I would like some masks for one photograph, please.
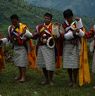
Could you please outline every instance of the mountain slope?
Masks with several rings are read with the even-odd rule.
[[[95,5],[95,0],[25,0],[28,1],[30,4],[31,2],[33,6],[34,5],[41,7],[46,7],[52,9],[50,8],[63,11],[68,8],[71,8],[74,12],[75,13],[82,16],[88,16],[93,17],[91,16],[95,17],[95,11],[94,10],[95,8],[94,3]]]
[[[47,12],[49,12],[53,14],[53,21],[55,22],[57,21],[62,23],[63,21],[63,15],[61,11],[59,11],[51,9],[46,8],[36,7],[31,4],[28,3],[30,2],[25,2],[25,0],[18,0],[20,1],[16,0],[8,0],[4,1],[6,0],[1,0],[0,3],[0,32],[4,32],[5,35],[7,33],[7,29],[10,23],[10,17],[12,14],[16,14],[20,17],[21,21],[25,23],[31,28],[33,29],[31,30],[35,30],[35,26],[43,21],[43,15]],[[82,17],[84,24],[86,27],[86,28],[90,28],[89,27],[93,22],[94,24],[95,19],[86,17]],[[68,1],[70,0],[66,0]],[[57,2],[59,2],[58,0]]]
[[[59,11],[51,10],[50,10],[46,8],[35,7],[31,5],[27,5],[29,4],[23,0],[18,0],[20,1],[16,0],[8,0],[4,1],[6,0],[1,0],[0,3],[0,27],[1,27],[0,31],[4,31],[2,30],[3,28],[5,32],[6,30],[7,31],[6,23],[8,26],[10,22],[10,17],[12,14],[16,14],[20,17],[21,21],[23,21],[25,23],[34,30],[35,26],[41,22],[42,22],[43,18],[43,15],[46,13],[44,12],[49,12],[53,14],[54,16],[55,14],[57,15],[53,17],[54,21],[61,21],[61,20],[57,18],[60,18],[61,14]],[[62,17],[61,18],[62,20]]]

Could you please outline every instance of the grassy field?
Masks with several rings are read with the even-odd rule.
[[[43,79],[43,75],[42,75],[41,71],[34,70],[28,69],[27,70],[27,78],[26,82],[22,83],[16,82],[14,79],[14,78],[17,74],[18,72],[16,66],[11,63],[6,63],[5,68],[1,74],[0,75],[0,81],[1,79],[0,86],[0,94],[1,94],[0,96],[95,96],[95,89],[93,89],[93,85],[95,85],[95,81],[88,85],[83,86],[81,87],[69,88],[68,85],[68,78],[67,73],[66,71],[61,69],[56,71],[54,76],[54,80],[55,84],[54,86],[48,86],[50,85],[43,86],[39,84],[42,79]]]
[[[15,81],[14,78],[18,73],[18,71],[16,67],[11,63],[6,63],[5,68],[1,74],[0,72],[0,96],[95,96],[95,90],[93,88],[94,83],[95,85],[95,81],[88,85],[82,86],[83,87],[69,88],[68,85],[68,76],[66,70],[61,69],[56,71],[54,76],[54,80],[55,84],[54,86],[43,86],[39,84],[42,79],[43,79],[43,75],[42,75],[41,71],[34,70],[28,69],[27,70],[27,79],[25,83],[20,83]],[[62,22],[63,18],[62,17],[62,13],[53,10],[51,11],[46,9],[34,7],[33,6],[31,7],[26,6],[26,3],[18,3],[23,5],[19,5],[15,3],[19,2],[16,0],[1,0],[0,3],[0,15],[1,13],[0,22],[0,31],[1,33],[2,31],[5,36],[7,33],[7,29],[9,25],[9,19],[10,15],[15,14],[13,13],[18,13],[18,14],[23,22],[25,22],[30,27],[35,28],[35,25],[39,24],[43,19],[43,14],[46,12],[51,12],[54,16],[53,20],[55,21]],[[84,21],[86,25],[91,23],[88,22],[92,21],[87,19],[89,18],[84,17]],[[23,1],[24,0],[19,0],[19,1]]]

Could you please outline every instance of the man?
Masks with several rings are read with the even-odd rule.
[[[88,33],[87,31],[85,35],[87,39],[93,38],[92,44],[90,45],[90,49],[92,50],[89,50],[93,52],[93,54],[92,67],[92,79],[94,77],[95,71],[95,25],[93,25],[90,29]],[[95,89],[95,86],[92,87]]]
[[[65,20],[63,24],[64,31],[63,35],[64,33],[64,40],[63,55],[63,68],[66,68],[68,71],[68,73],[70,81],[69,86],[72,86],[76,84],[77,80],[79,65],[79,55],[80,49],[79,51],[80,42],[80,38],[84,36],[83,28],[83,24],[82,23],[81,18],[74,18],[73,13],[71,9],[68,9],[64,11],[63,14]]]
[[[25,80],[26,74],[25,76],[26,72],[26,68],[28,63],[27,53],[28,51],[27,42],[29,39],[30,37],[31,39],[32,35],[28,30],[27,26],[25,24],[21,23],[20,24],[19,17],[15,14],[14,14],[9,18],[11,19],[11,23],[12,23],[8,28],[8,38],[5,38],[1,39],[2,43],[6,43],[6,42],[10,41],[10,42],[12,45],[12,47],[14,51],[14,55],[13,60],[16,66],[18,67],[19,71],[19,77],[18,75],[15,79],[19,81],[20,82],[24,82]]]
[[[41,24],[36,27],[36,33],[35,33],[33,38],[36,39],[38,39],[37,50],[37,63],[39,67],[43,70],[43,75],[44,73],[45,80],[40,83],[42,84],[48,84],[52,85],[53,83],[53,78],[55,67],[55,38],[58,38],[60,36],[59,31],[58,33],[59,27],[57,25],[52,23],[52,14],[48,13],[45,13],[44,16],[44,23]]]

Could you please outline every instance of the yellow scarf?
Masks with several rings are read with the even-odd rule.
[[[20,33],[21,33],[25,30],[23,29],[27,26],[25,24],[19,23],[20,24],[18,29],[17,27],[16,30],[16,31]]]
[[[40,29],[40,32],[43,32],[46,28],[51,30],[50,27],[51,25],[52,27],[52,23],[51,23],[48,25],[47,26],[44,22],[44,26]]]
[[[29,63],[28,66],[29,68],[33,69],[37,68],[36,59],[36,47],[34,45],[32,40],[31,39],[26,43],[30,45],[28,46],[30,50],[29,51],[27,55]],[[19,23],[20,24],[19,28],[16,28],[16,31],[20,33],[22,33],[27,26],[25,24]]]
[[[83,85],[91,82],[90,75],[89,67],[88,60],[88,55],[87,50],[88,52],[87,47],[87,41],[85,37],[83,37],[81,41],[81,45],[80,56],[80,62],[79,75],[79,85],[82,86]],[[84,31],[85,33],[85,28]]]

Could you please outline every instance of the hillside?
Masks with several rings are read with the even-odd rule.
[[[95,5],[95,0],[25,0],[28,1],[30,3],[31,3],[36,6],[50,8],[50,9],[54,9],[58,10],[63,11],[68,8],[70,8],[77,14],[83,16],[95,17],[95,11],[94,10],[95,8],[94,3]]]
[[[21,21],[25,23],[33,30],[35,30],[35,26],[41,22],[43,21],[43,15],[45,12],[49,12],[53,14],[53,21],[57,21],[62,23],[63,22],[63,18],[62,13],[63,12],[55,10],[46,8],[38,7],[36,7],[31,4],[29,4],[29,2],[24,1],[26,0],[18,0],[20,1],[16,0],[8,0],[4,1],[6,0],[1,0],[0,3],[0,31],[4,33],[2,34],[6,34],[7,33],[7,29],[9,25],[10,21],[10,19],[9,19],[12,14],[16,14],[20,17]],[[95,19],[93,18],[89,18],[86,16],[81,18],[83,18],[84,26],[85,24],[86,28],[90,28],[88,27],[92,25],[90,24],[94,24]]]
[[[30,5],[26,2],[23,0],[18,0],[20,1],[14,0],[5,0],[7,1],[3,0],[1,1],[0,2],[0,10],[1,8],[0,13],[0,23],[2,26],[0,27],[4,26],[2,25],[4,21],[5,24],[9,24],[10,19],[8,18],[13,14],[18,14],[18,15],[24,23],[25,23],[30,27],[34,28],[35,26],[41,22],[42,22],[43,16],[43,15],[45,12],[49,12],[53,14],[53,15],[56,14],[56,17],[53,18],[54,21],[61,21],[60,18],[57,18],[61,16],[61,13],[58,11],[48,10],[50,9],[45,8],[35,7],[31,5]],[[62,20],[62,17],[61,18]]]

